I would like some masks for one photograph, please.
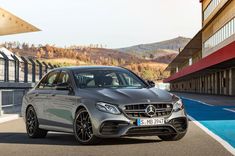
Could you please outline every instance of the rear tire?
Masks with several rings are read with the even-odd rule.
[[[159,138],[165,141],[177,141],[183,138],[186,134],[186,131],[185,133],[181,133],[172,135],[164,135],[158,136]]]
[[[33,107],[31,106],[27,109],[26,116],[26,127],[27,133],[30,138],[42,138],[46,137],[47,133],[47,131],[39,128],[39,124],[36,113]]]
[[[101,138],[96,137],[93,133],[92,125],[91,120],[89,114],[85,108],[81,108],[76,114],[74,121],[74,133],[75,137],[80,144],[85,145],[91,145],[99,143],[100,139]]]

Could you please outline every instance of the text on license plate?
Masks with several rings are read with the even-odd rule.
[[[145,119],[137,119],[137,126],[141,126],[154,125],[159,125],[164,124],[164,118],[149,118]]]

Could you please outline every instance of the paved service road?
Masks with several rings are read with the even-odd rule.
[[[175,142],[168,142],[162,141],[156,137],[123,138],[119,139],[107,139],[102,141],[100,145],[92,146],[82,146],[77,143],[73,135],[69,134],[49,133],[45,139],[29,139],[25,132],[25,126],[22,119],[18,119],[16,120],[0,124],[0,156],[5,156],[54,156],[52,155],[59,156],[61,155],[68,156],[74,155],[79,156],[100,156],[98,155],[107,156],[144,156],[151,155],[149,156],[164,155],[164,156],[171,155],[180,156],[184,155],[191,156],[227,156],[231,155],[225,148],[199,128],[192,122],[190,121],[189,130],[185,138],[179,141]]]

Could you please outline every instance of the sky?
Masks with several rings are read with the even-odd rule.
[[[109,48],[117,48],[147,43],[151,43],[174,38],[180,36],[188,37],[192,38],[201,28],[201,6],[198,0],[19,0],[0,0],[1,7],[8,11],[32,24],[43,31],[37,32],[13,35],[3,36],[0,37],[0,42],[13,41],[17,41],[38,44],[50,44],[62,47],[66,46],[75,45],[104,44]]]

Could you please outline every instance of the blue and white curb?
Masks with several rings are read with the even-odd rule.
[[[182,97],[183,101],[185,105],[186,110],[188,114],[188,118],[204,131],[209,135],[216,140],[225,148],[231,153],[235,156],[235,111],[232,109],[228,109],[231,108],[235,108],[235,106],[216,106],[209,104],[193,99],[186,98]]]

